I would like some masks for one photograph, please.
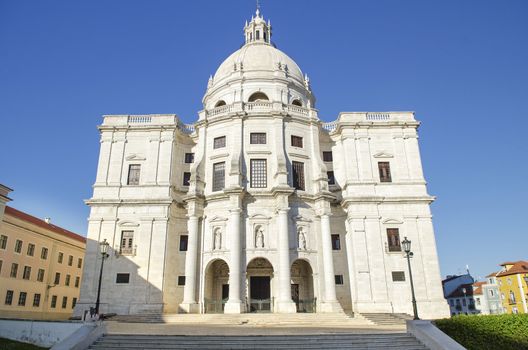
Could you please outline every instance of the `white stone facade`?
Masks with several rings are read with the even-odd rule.
[[[427,192],[420,159],[417,131],[419,125],[412,112],[363,112],[341,113],[333,123],[324,123],[319,119],[309,81],[292,59],[270,44],[271,25],[258,13],[244,28],[246,44],[224,61],[209,82],[197,123],[185,125],[174,115],[106,115],[101,126],[101,148],[93,197],[87,201],[91,208],[82,292],[76,312],[95,304],[100,265],[98,243],[105,239],[111,243],[112,251],[104,266],[101,294],[101,311],[124,314],[143,312],[250,312],[261,307],[276,312],[316,311],[391,312],[412,312],[408,273],[403,253],[389,247],[387,229],[398,229],[402,241],[405,235],[413,242],[412,268],[420,316],[428,318],[448,316],[449,311],[443,296],[434,234],[429,206],[433,199]],[[213,167],[223,162],[225,182],[220,191],[213,188]],[[390,165],[390,182],[381,182],[378,161]],[[140,165],[139,184],[130,184],[130,165]],[[266,160],[258,175],[251,174],[252,160]],[[123,231],[132,232],[134,242],[123,250]],[[252,133],[265,134],[263,143],[251,143]],[[117,274],[129,274],[129,283],[116,283]],[[404,281],[394,282],[392,272],[404,272]],[[323,152],[330,151],[333,161],[323,161]],[[185,163],[186,152],[194,155],[193,163]],[[335,175],[335,184],[329,184],[329,171]],[[303,168],[293,175],[293,162]],[[302,137],[302,144],[294,142],[292,136]],[[259,176],[259,188],[251,182]]]

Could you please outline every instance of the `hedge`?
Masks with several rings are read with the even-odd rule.
[[[528,314],[503,314],[501,315],[460,315],[447,319],[436,320],[435,324],[440,329],[469,350],[528,350]]]

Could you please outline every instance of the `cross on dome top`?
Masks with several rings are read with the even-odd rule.
[[[257,7],[256,11],[255,16],[252,16],[251,20],[248,24],[247,20],[244,27],[245,44],[256,43],[265,43],[269,44],[271,40],[272,31],[271,30],[271,25],[268,19],[267,24],[260,12],[260,7],[257,1]]]

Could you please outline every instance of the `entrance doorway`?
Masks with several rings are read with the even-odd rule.
[[[225,304],[227,302],[229,295],[229,286],[228,282],[229,278],[229,268],[227,264],[224,260],[218,259],[209,263],[205,271],[204,296],[204,308],[205,313],[223,313]]]
[[[270,312],[273,308],[273,298],[271,294],[271,285],[273,272],[273,268],[271,264],[267,259],[261,258],[255,258],[248,265],[246,274],[248,281],[248,304],[250,312]]]
[[[291,277],[293,282],[291,286],[291,294],[293,302],[296,304],[297,312],[306,312],[311,313],[316,312],[316,299],[314,295],[313,280],[313,273],[310,265],[306,260],[298,259],[293,262],[291,269]]]

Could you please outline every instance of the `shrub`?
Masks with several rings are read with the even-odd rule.
[[[502,315],[461,315],[455,316],[449,319],[443,319],[435,321],[436,326],[455,340],[469,350],[528,350],[528,314],[504,314]]]

